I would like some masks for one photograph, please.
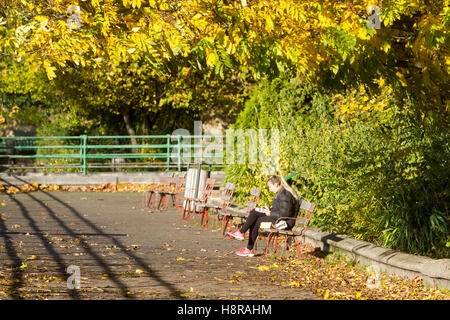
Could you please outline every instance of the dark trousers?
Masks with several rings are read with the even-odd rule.
[[[261,222],[274,222],[278,219],[275,217],[267,216],[263,213],[258,212],[254,210],[252,210],[249,214],[246,220],[246,221],[242,227],[239,231],[244,234],[248,229],[249,231],[249,239],[247,247],[250,250],[252,250],[254,246],[256,239],[258,235],[258,232]]]

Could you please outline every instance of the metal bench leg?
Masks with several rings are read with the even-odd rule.
[[[200,216],[200,227],[204,226],[203,225],[203,223],[205,216],[204,210],[206,209],[202,208],[203,209],[199,212]]]
[[[205,228],[208,228],[209,220],[209,209],[206,207],[204,207],[201,213],[201,220],[200,225],[203,226],[203,221],[205,221]]]
[[[153,209],[153,204],[155,192],[152,192],[151,194],[149,208],[152,209]]]
[[[173,207],[177,208],[177,204],[178,204],[175,194],[171,194],[172,206]]]
[[[298,240],[294,237],[293,236],[293,240],[295,244],[297,252],[298,258],[301,261],[303,257],[302,252],[302,248],[303,242],[302,240]]]
[[[150,203],[151,197],[153,193],[154,192],[149,191],[151,192],[145,192],[144,195],[145,206],[146,208],[150,208]]]
[[[163,205],[163,207],[165,202],[165,209],[168,209],[169,207],[169,196],[168,194],[164,194]]]
[[[157,208],[159,209],[157,210],[162,210],[164,202],[164,199],[165,195],[164,194],[160,194],[160,195]]]
[[[161,203],[163,202],[165,195],[160,193],[160,195],[158,203],[157,210],[162,210],[161,207]]]
[[[231,220],[231,224],[233,220],[233,217],[226,216],[224,217],[225,221],[223,226],[222,235],[225,237],[226,230]]]
[[[195,201],[192,201],[192,220],[194,220],[195,222],[196,218],[196,208]]]
[[[277,233],[275,236],[274,248],[274,252],[276,255],[277,250],[279,237]]]
[[[191,204],[191,202],[192,201],[188,200],[188,206],[187,217],[187,221],[190,221]]]
[[[268,254],[268,250],[270,247],[270,245],[272,241],[274,235],[273,233],[269,233],[266,243],[266,245],[264,251],[264,255],[267,255]]]
[[[185,200],[186,202],[183,201],[182,210],[182,219],[185,220],[186,220],[186,212],[189,207],[189,201]]]

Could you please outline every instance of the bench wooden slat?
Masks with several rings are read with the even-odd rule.
[[[303,200],[299,200],[300,208],[300,210],[311,211],[314,207],[315,205],[313,203]]]
[[[243,217],[241,218],[247,217],[246,213],[245,212],[235,211],[224,211],[220,210],[219,212],[218,210],[218,214],[223,216],[236,217]]]

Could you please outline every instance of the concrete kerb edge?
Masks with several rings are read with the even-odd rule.
[[[309,228],[305,235],[305,241],[314,247],[319,248],[325,252],[338,252],[364,265],[368,265],[375,266],[388,274],[393,274],[411,279],[421,276],[425,284],[432,286],[440,286],[450,290],[450,259],[433,259],[426,257],[409,254],[385,248],[363,241],[354,239],[341,234],[329,233],[316,228]]]
[[[162,172],[132,172],[94,173],[84,175],[80,173],[22,173],[0,173],[0,182],[4,184],[14,185],[18,186],[26,184],[32,184],[36,182],[39,184],[52,185],[66,185],[79,186],[88,185],[107,184],[132,183],[141,184],[156,183],[161,181],[163,177],[167,176],[168,171]],[[218,171],[210,172],[212,177],[216,178],[217,183],[222,183],[224,178],[224,172]],[[177,178],[180,172],[174,172],[174,177]]]

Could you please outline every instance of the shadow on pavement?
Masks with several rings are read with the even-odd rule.
[[[6,251],[8,256],[12,263],[13,272],[12,273],[12,282],[9,288],[9,292],[11,297],[15,299],[21,299],[20,295],[18,294],[18,290],[22,287],[23,283],[23,276],[22,271],[19,267],[22,265],[22,261],[19,257],[14,245],[13,241],[7,232],[7,228],[3,219],[0,219],[0,235],[4,240]]]
[[[125,245],[115,237],[118,235],[105,233],[101,229],[88,219],[82,215],[74,208],[60,199],[46,191],[39,191],[67,208],[72,214],[95,232],[95,234],[103,236],[107,238],[125,254],[132,259],[151,277],[159,282],[163,286],[169,290],[171,297],[178,299],[186,299],[181,296],[181,292],[175,288],[172,284],[166,281],[157,274],[144,260],[127,250]],[[130,290],[114,273],[105,260],[92,250],[86,242],[75,231],[65,224],[63,220],[57,216],[53,210],[47,206],[39,199],[34,196],[30,193],[23,193],[39,204],[42,208],[48,212],[52,219],[58,223],[70,236],[80,242],[83,248],[109,276],[112,281],[119,287],[122,295],[127,298],[134,298],[129,294]],[[16,199],[10,195],[7,195],[18,204],[21,209],[23,215],[29,222],[34,231],[40,238],[47,250],[58,264],[59,271],[67,279],[66,266],[63,260],[48,242],[44,236],[44,232],[40,230],[23,205]],[[17,257],[17,254],[12,246],[9,246],[8,253],[12,261],[20,266],[21,262]],[[70,294],[73,299],[80,299],[76,290],[70,290]],[[19,188],[13,185],[1,179],[0,179],[3,183]],[[15,274],[15,278],[21,279],[19,274]],[[3,223],[4,232],[7,231]],[[7,233],[4,233],[6,242]],[[21,285],[19,280],[16,285]]]

